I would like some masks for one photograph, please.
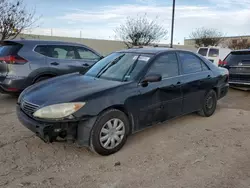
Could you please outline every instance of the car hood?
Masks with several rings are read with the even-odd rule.
[[[92,77],[81,75],[83,74],[69,74],[62,76],[56,77],[42,82],[29,87],[21,94],[20,99],[40,106],[46,106],[52,104],[71,102],[79,100],[82,101],[85,97],[95,93],[103,91],[107,89],[113,88],[118,86],[124,84],[124,82],[113,81],[100,79]]]

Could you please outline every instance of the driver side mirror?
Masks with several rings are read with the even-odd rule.
[[[146,85],[147,87],[148,83],[155,82],[160,82],[162,80],[162,76],[159,74],[151,74],[149,75],[148,75],[142,80],[141,85],[145,87]]]

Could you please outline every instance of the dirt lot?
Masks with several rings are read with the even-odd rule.
[[[250,186],[250,92],[233,90],[232,88],[227,97],[220,101],[216,114],[209,118],[203,118],[194,114],[173,120],[163,125],[158,125],[130,137],[127,143],[121,151],[111,156],[103,157],[91,153],[84,148],[78,148],[74,146],[62,143],[45,144],[32,133],[21,125],[17,120],[15,113],[15,107],[16,99],[5,95],[0,95],[0,187],[53,187],[110,188],[149,187],[156,188],[160,187],[181,188],[200,188],[205,187],[212,188],[246,188]]]

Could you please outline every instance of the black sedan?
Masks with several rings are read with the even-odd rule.
[[[166,121],[175,117],[194,112],[206,117],[210,116],[215,112],[217,100],[225,96],[228,91],[228,70],[226,69],[217,67],[203,57],[191,52],[164,48],[141,48],[125,50],[113,53],[98,62],[87,72],[83,75],[79,73],[70,74],[54,78],[31,86],[22,92],[18,100],[17,109],[17,115],[22,124],[37,134],[37,136],[47,142],[51,142],[61,140],[72,142],[76,141],[79,145],[89,147],[94,151],[102,155],[108,155],[116,152],[122,148],[126,141],[127,136],[157,123]]]

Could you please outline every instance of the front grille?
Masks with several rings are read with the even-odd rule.
[[[27,115],[32,116],[32,115],[39,107],[40,106],[32,103],[30,103],[28,102],[23,100],[21,103],[21,108]]]
[[[250,75],[229,75],[229,81],[245,81],[249,82],[250,80]]]

